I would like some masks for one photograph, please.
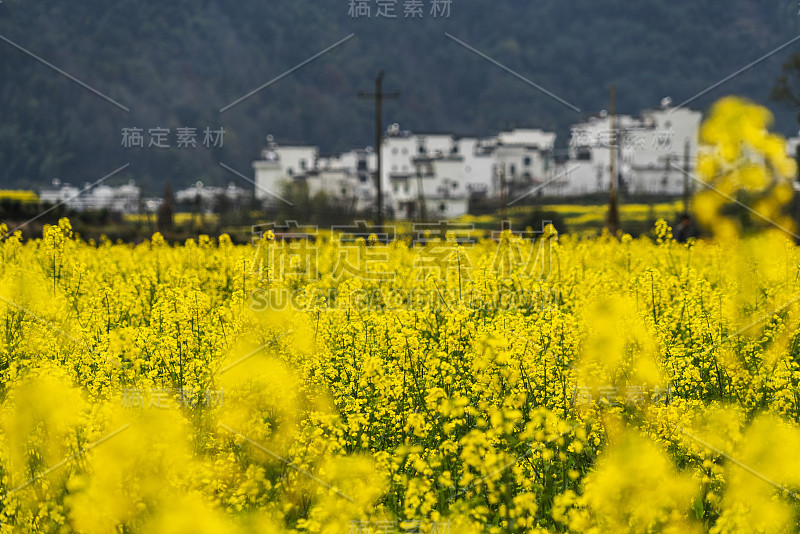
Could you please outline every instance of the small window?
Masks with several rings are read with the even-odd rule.
[[[399,189],[398,185],[395,184],[393,187],[393,191],[396,193],[397,193]]]
[[[293,176],[294,172],[293,168],[289,167],[287,170],[287,174],[290,176]]]
[[[403,155],[407,155],[408,153],[408,149],[404,147],[401,152]]]
[[[307,166],[307,163],[305,159],[300,159],[300,162],[299,162],[301,170],[306,170]]]
[[[395,146],[392,150],[392,154],[396,155],[398,152],[398,148],[396,147]]]
[[[531,158],[529,157],[525,157],[523,161],[525,166],[527,167],[531,165]]]
[[[439,207],[439,209],[441,212],[445,212],[446,210],[446,205],[445,203],[441,203]]]
[[[409,186],[407,183],[404,187],[404,192],[407,193],[409,192]]]

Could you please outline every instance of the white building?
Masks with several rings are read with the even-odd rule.
[[[199,202],[199,208],[203,211],[209,213],[213,211],[222,196],[233,204],[245,202],[250,196],[250,192],[230,182],[226,188],[210,186],[205,186],[202,181],[197,181],[194,186],[176,192],[175,197],[176,202],[186,204],[194,205]]]
[[[496,194],[495,183],[494,163],[492,155],[494,144],[494,139],[480,139],[476,137],[461,137],[456,139],[456,153],[463,158],[462,181],[471,198],[476,198],[492,196]]]
[[[647,110],[638,116],[616,115],[613,120],[604,112],[574,126],[569,148],[564,157],[556,158],[556,134],[538,129],[516,129],[486,138],[439,132],[412,132],[391,124],[380,148],[382,166],[380,179],[384,196],[384,210],[392,209],[396,218],[451,218],[467,213],[470,201],[478,199],[499,199],[512,204],[530,196],[576,196],[608,191],[610,186],[612,143],[616,148],[616,166],[621,190],[636,194],[682,194],[686,176],[676,166],[683,167],[685,154],[689,156],[690,173],[696,156],[701,113],[682,108],[671,108],[666,98],[659,110]],[[378,155],[368,150],[356,150],[337,155],[320,156],[315,146],[278,146],[269,135],[269,146],[253,164],[256,176],[256,196],[274,205],[284,183],[301,181],[307,183],[311,194],[322,192],[365,211],[374,208],[377,192],[374,179]]]
[[[562,164],[561,172],[570,176],[566,186],[558,193],[564,195],[576,195],[608,191],[610,186],[611,168],[611,144],[615,146],[617,171],[620,189],[635,194],[656,194],[677,195],[682,194],[687,180],[682,170],[688,155],[690,173],[693,169],[699,141],[698,135],[702,114],[685,108],[669,108],[669,99],[664,99],[661,109],[644,111],[640,116],[615,115],[613,129],[610,117],[605,112],[573,126],[569,160]]]
[[[798,154],[798,147],[800,147],[800,137],[795,136],[793,137],[788,137],[786,140],[786,153],[789,157],[796,158]]]
[[[114,187],[103,184],[93,187],[87,182],[82,190],[67,183],[63,183],[58,179],[54,179],[50,187],[42,189],[39,196],[42,203],[51,205],[64,204],[69,208],[78,211],[91,210],[95,211],[106,210],[117,213],[135,213],[139,211],[141,189],[131,180],[125,185]]]
[[[546,194],[555,194],[560,183],[553,176],[554,167],[553,156],[556,134],[536,129],[517,129],[512,131],[498,134],[492,153],[495,196],[504,195],[508,202],[521,195],[534,192],[539,195]]]
[[[47,204],[54,205],[64,203],[69,208],[77,210],[82,209],[82,201],[78,199],[81,193],[79,189],[67,183],[63,183],[57,178],[52,181],[51,187],[47,188],[43,188],[40,192],[39,197],[42,204]]]
[[[262,152],[262,159],[252,162],[255,173],[255,198],[271,205],[279,201],[285,184],[292,182],[294,177],[316,169],[318,151],[316,147],[303,145],[297,145],[279,146],[276,142],[270,134],[267,138],[268,146]]]
[[[459,141],[453,134],[436,132],[413,133],[400,130],[397,124],[390,126],[382,148],[382,178],[384,185],[388,185],[396,219],[423,218],[453,218],[468,212],[469,192],[464,179],[465,157],[459,152],[470,145]]]
[[[374,176],[377,165],[377,156],[371,148],[352,150],[344,153],[318,157],[316,167],[316,177],[309,176],[308,181],[310,187],[309,191],[312,196],[319,191],[323,192],[332,198],[338,199],[358,212],[368,211],[374,207],[377,193],[374,181]]]
[[[486,140],[471,136],[459,136],[450,133],[432,132],[414,133],[401,129],[395,124],[388,129],[382,150],[383,164],[382,171],[384,187],[389,186],[396,218],[453,218],[468,212],[470,198],[493,195],[495,191],[492,151],[495,143],[493,139]]]
[[[343,202],[357,211],[369,210],[375,203],[376,190],[373,177],[378,160],[371,148],[352,150],[341,154],[321,155],[316,146],[294,145],[282,146],[275,143],[273,136],[268,136],[268,146],[262,153],[262,158],[252,163],[255,170],[256,198],[271,206],[277,205],[286,185],[303,183],[307,185],[311,198],[322,192],[330,198]]]
[[[387,131],[381,148],[382,166],[381,172],[382,190],[387,194],[383,195],[389,198],[396,217],[401,218],[407,218],[409,213],[413,213],[419,194],[415,184],[418,171],[415,160],[424,149],[418,138],[409,131],[400,130],[398,125],[394,124]]]

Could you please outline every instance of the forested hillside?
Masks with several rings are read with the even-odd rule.
[[[78,2],[4,0],[0,5],[0,35],[121,104],[127,111],[60,74],[4,40],[0,41],[0,187],[37,187],[57,177],[76,184],[94,181],[124,164],[132,165],[110,182],[135,179],[151,193],[160,193],[167,179],[178,188],[200,179],[210,184],[245,183],[219,166],[220,161],[250,176],[250,164],[270,132],[280,141],[304,141],[331,151],[372,144],[372,102],[357,98],[358,89],[371,90],[377,69],[386,69],[385,89],[401,91],[401,99],[386,103],[385,119],[410,129],[487,134],[511,126],[537,126],[557,130],[564,144],[572,122],[608,106],[608,85],[616,83],[619,112],[633,112],[656,105],[665,95],[680,103],[800,34],[800,18],[795,0],[696,0],[631,2],[618,0],[452,1],[449,17],[431,17],[431,0],[425,0],[423,18],[404,18],[402,0],[397,1],[397,19],[377,18],[374,1],[370,17],[349,17],[348,0],[219,1],[85,0]],[[797,42],[690,104],[700,110],[729,92],[746,96],[772,108],[784,133],[795,131],[794,112],[767,99],[782,62],[800,46]],[[122,148],[122,128],[170,128],[169,148],[136,148]],[[223,108],[352,33],[354,37],[221,114]],[[581,114],[490,63],[445,34],[470,45],[581,110]],[[176,148],[176,127],[197,128],[196,148]],[[204,129],[225,129],[223,147],[203,146]]]

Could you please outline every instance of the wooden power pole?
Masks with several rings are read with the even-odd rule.
[[[427,222],[427,210],[424,192],[422,173],[421,169],[421,165],[418,164],[416,167],[416,175],[418,196],[419,210],[419,214],[421,222]]]
[[[399,97],[399,92],[385,93],[382,92],[382,84],[384,75],[384,71],[380,70],[376,79],[374,93],[366,93],[362,91],[357,92],[360,98],[369,98],[375,100],[375,148],[377,159],[377,166],[376,187],[377,191],[376,222],[379,232],[383,227],[383,205],[382,182],[382,145],[383,135],[382,112],[383,98],[395,98]]]
[[[611,84],[610,91],[610,108],[609,112],[610,124],[610,137],[612,141],[610,144],[610,188],[609,207],[607,217],[607,227],[610,234],[615,235],[619,227],[619,219],[617,193],[617,140],[615,118],[615,86]]]
[[[684,145],[684,168],[683,179],[684,177],[683,186],[683,212],[688,215],[690,211],[689,181],[690,165],[690,143],[689,139],[686,139]]]

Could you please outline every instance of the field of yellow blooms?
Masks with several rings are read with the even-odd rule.
[[[770,183],[755,208],[773,221],[755,234],[740,238],[721,201],[703,192],[695,198],[716,238],[678,243],[663,220],[649,236],[605,235],[591,239],[558,234],[551,225],[537,231],[511,229],[475,240],[453,229],[397,239],[329,233],[316,239],[282,239],[278,228],[262,227],[253,245],[234,246],[225,235],[170,246],[158,233],[143,244],[84,242],[65,219],[27,243],[0,225],[0,527],[0,532],[158,533],[163,534],[323,532],[327,533],[676,532],[793,532],[800,517],[800,254],[777,211],[783,184]],[[724,153],[702,163],[705,181],[730,191],[733,178]],[[761,120],[745,103],[728,101],[703,135],[713,144],[721,116]],[[773,169],[792,171],[775,150],[767,155]],[[763,135],[757,127],[743,135]]]

